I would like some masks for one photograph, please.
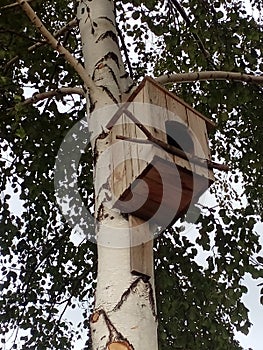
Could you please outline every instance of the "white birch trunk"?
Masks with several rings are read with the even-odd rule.
[[[101,134],[97,136],[92,144],[95,157],[95,195],[96,199],[95,210],[96,219],[99,223],[97,227],[98,251],[98,264],[97,287],[95,295],[95,308],[91,317],[91,329],[93,350],[137,350],[146,349],[157,350],[157,324],[153,276],[150,280],[144,276],[133,276],[130,271],[130,232],[128,220],[117,212],[107,208],[105,204],[112,196],[107,183],[101,183],[100,179],[106,179],[105,172],[109,172],[110,166],[104,162],[101,167],[96,166],[105,150],[111,146],[105,125],[100,125]],[[91,96],[87,93],[88,116],[93,111],[97,111],[102,107],[120,103],[124,94],[129,92],[132,84],[125,72],[118,44],[115,21],[114,6],[114,0],[79,0],[78,15],[86,70],[98,87],[97,92]],[[107,118],[103,118],[107,124]]]

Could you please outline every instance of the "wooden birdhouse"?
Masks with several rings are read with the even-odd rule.
[[[210,153],[208,141],[208,132],[214,127],[214,123],[173,94],[158,84],[151,78],[146,77],[130,97],[126,104],[115,114],[108,126],[111,131],[111,140],[113,149],[111,164],[112,175],[111,180],[111,189],[114,198],[112,205],[124,214],[129,214],[142,220],[165,227],[169,226],[187,212],[190,205],[196,203],[200,196],[211,184],[214,180],[213,173],[210,162]]]

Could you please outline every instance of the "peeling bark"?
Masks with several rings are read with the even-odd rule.
[[[154,347],[153,340],[155,341],[155,332],[150,335],[152,339],[147,338],[147,331],[144,318],[148,318],[148,323],[154,316],[154,322],[156,325],[156,317],[153,290],[150,282],[143,277],[139,277],[125,290],[119,301],[112,310],[108,311],[101,308],[94,311],[90,318],[93,338],[99,338],[102,347],[96,347],[98,344],[93,342],[94,349],[122,349],[138,349],[145,348],[149,345],[151,349],[157,349],[157,343]],[[134,318],[133,312],[136,316],[136,320]],[[144,314],[142,318],[142,313]]]

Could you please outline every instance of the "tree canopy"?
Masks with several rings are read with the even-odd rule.
[[[48,46],[41,35],[24,14],[20,7],[9,0],[2,0],[0,10],[0,145],[0,189],[0,259],[1,263],[0,334],[2,344],[7,342],[17,349],[73,349],[75,340],[85,334],[89,350],[88,317],[96,282],[96,246],[83,235],[77,233],[63,217],[56,199],[54,184],[54,166],[60,145],[68,131],[86,115],[81,78],[61,55]],[[240,298],[247,290],[243,283],[244,275],[249,272],[254,279],[263,277],[261,250],[255,224],[263,218],[262,134],[263,96],[262,84],[251,81],[238,81],[232,78],[199,80],[198,75],[194,81],[170,83],[166,87],[217,123],[210,138],[213,157],[230,166],[228,175],[215,171],[216,181],[210,190],[216,198],[216,206],[197,204],[199,216],[194,224],[199,233],[193,241],[182,222],[166,231],[155,240],[155,262],[157,305],[159,316],[159,349],[243,349],[233,336],[236,330],[248,333],[250,324],[247,311]],[[254,14],[248,13],[243,1],[235,0],[143,0],[116,0],[116,15],[121,46],[127,70],[136,84],[146,75],[157,77],[166,74],[212,71],[226,71],[259,76],[263,74],[262,48],[263,42],[262,18],[263,0],[247,1]],[[78,60],[82,62],[80,35],[75,17],[76,1],[53,0],[29,2],[45,25]],[[81,158],[77,171],[80,197],[87,207],[93,202],[92,154],[88,146]],[[68,310],[81,309],[79,324],[66,317]],[[202,265],[196,257],[204,250],[207,260]],[[73,202],[71,209],[77,215],[79,203]],[[87,233],[93,229],[93,222],[86,222]],[[30,100],[25,98],[33,92]]]

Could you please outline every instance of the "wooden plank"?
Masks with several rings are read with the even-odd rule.
[[[131,246],[130,249],[130,259],[131,273],[138,275],[144,275],[150,278],[153,276],[153,236],[150,230],[149,225],[142,220],[132,215],[129,215],[130,237]]]
[[[186,124],[188,124],[186,109],[185,105],[172,97],[168,94],[166,94],[166,106],[169,111],[173,113],[170,113],[168,115],[169,120],[177,120],[177,118],[174,118],[173,114],[176,116],[177,116]]]
[[[137,119],[142,123],[140,109],[141,104],[143,104],[144,100],[144,89],[141,90],[140,90],[136,97],[134,101],[136,103],[132,104],[131,104],[129,109]],[[145,167],[145,162],[140,161],[139,148],[140,146],[141,145],[137,144],[135,156],[135,158],[133,161],[133,168],[134,178],[137,173],[136,177],[138,177],[141,173]],[[146,139],[146,135],[139,129],[139,127],[134,124],[134,138],[137,139]]]
[[[144,85],[147,83],[145,81],[149,82],[153,85],[159,90],[164,92],[175,100],[185,105],[186,108],[189,109],[199,116],[200,118],[204,120],[207,126],[208,130],[212,130],[215,126],[215,124],[213,121],[206,117],[196,110],[190,105],[184,101],[174,94],[169,91],[161,85],[154,80],[153,78],[149,77],[145,77],[141,84]]]
[[[167,225],[175,219],[173,218],[178,218],[181,212],[187,208],[192,199],[193,184],[191,172],[187,171],[182,168],[177,171],[176,172],[172,163],[160,161],[157,168],[162,171],[162,178],[154,166],[148,166],[149,170],[143,173],[142,180],[146,183],[146,191],[145,188],[145,184],[137,183],[133,188],[132,192],[129,190],[124,194],[120,209],[125,209],[127,212],[127,207],[125,207],[125,201],[132,201],[126,204],[130,212],[144,220],[152,220],[162,225]],[[165,185],[165,194],[164,191],[163,182]]]
[[[126,175],[126,165],[123,159],[125,159],[125,155],[127,151],[125,143],[120,141],[116,140],[116,135],[123,135],[123,116],[121,116],[117,124],[113,127],[111,131],[112,139],[112,143],[111,147],[112,151],[112,173],[111,184],[113,191],[113,196],[118,199],[119,197],[125,190],[128,186]]]
[[[148,94],[149,103],[152,104],[165,108],[166,108],[166,97],[165,99],[166,92],[167,91],[156,88],[156,85],[152,84],[152,81],[148,80],[147,79],[144,89]]]
[[[168,119],[168,113],[166,103],[166,92],[155,88],[157,87],[150,82],[152,81],[147,81],[144,89],[145,93],[148,97],[150,105],[151,104],[155,106],[150,106],[150,116],[151,120],[149,120],[150,130],[154,137],[167,143],[167,138],[165,126],[165,123]]]
[[[144,103],[145,102],[144,99],[145,90],[144,86],[146,85],[143,84],[141,84],[139,85],[140,89],[138,89],[138,92],[132,95],[129,99],[130,102],[140,103]],[[133,98],[131,97],[134,96]],[[146,81],[145,82],[146,84]]]
[[[188,119],[189,123],[189,126],[192,131],[194,135],[193,142],[194,140],[195,146],[195,155],[198,157],[203,158],[210,159],[210,151],[208,145],[208,138],[206,126],[205,121],[198,117],[195,113],[190,110],[187,110]],[[199,142],[196,141],[198,140]]]
[[[127,141],[123,141],[126,154],[125,165],[125,174],[127,186],[128,188],[132,182],[137,178],[139,174],[136,173],[134,163],[136,163],[137,154],[137,150],[138,144]],[[123,135],[129,138],[135,138],[136,136],[136,126],[125,114],[123,122]]]

